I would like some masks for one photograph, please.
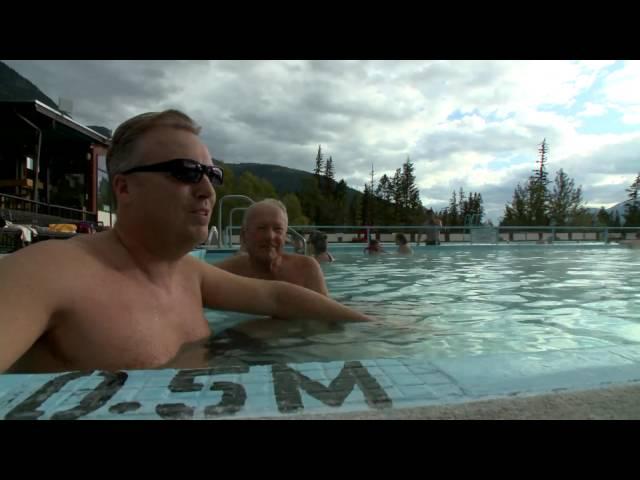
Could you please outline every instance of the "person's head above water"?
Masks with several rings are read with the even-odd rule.
[[[408,242],[404,234],[400,233],[397,233],[395,237],[397,245],[406,245]]]
[[[183,254],[207,238],[209,221],[216,198],[214,186],[223,182],[223,170],[214,165],[209,151],[199,137],[200,128],[188,115],[176,110],[167,110],[162,112],[151,112],[138,115],[126,121],[116,129],[107,156],[107,167],[117,205],[118,222],[115,227],[119,233],[135,236],[138,242],[162,248],[158,243],[164,238],[167,247]],[[164,229],[166,234],[158,238],[158,229]]]
[[[313,247],[315,255],[319,255],[327,251],[327,235],[320,231],[313,231],[309,236],[309,242]]]
[[[265,199],[251,205],[245,212],[241,233],[242,244],[251,258],[257,262],[266,264],[271,262],[283,253],[288,225],[288,217],[285,205],[277,199]]]
[[[365,247],[365,251],[368,253],[377,253],[382,252],[382,247],[380,243],[377,239],[370,239],[369,243],[367,247]]]

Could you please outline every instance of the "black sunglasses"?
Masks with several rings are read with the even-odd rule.
[[[205,173],[212,184],[218,186],[223,184],[223,169],[217,166],[208,165],[204,165],[194,160],[188,159],[173,159],[164,162],[136,167],[127,170],[121,173],[125,175],[138,172],[166,172],[178,180],[190,184],[196,184],[200,182]]]

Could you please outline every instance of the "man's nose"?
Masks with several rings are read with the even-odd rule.
[[[196,194],[198,198],[208,198],[215,197],[216,192],[210,180],[207,175],[203,175],[202,179],[196,185]]]

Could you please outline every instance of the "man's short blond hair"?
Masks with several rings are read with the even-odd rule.
[[[202,129],[189,116],[180,111],[172,109],[159,112],[147,112],[128,119],[119,126],[114,133],[106,159],[108,174],[111,181],[115,175],[136,166],[136,160],[132,154],[137,143],[144,134],[155,128],[166,127],[185,130],[198,135]]]
[[[288,215],[286,207],[280,200],[272,198],[268,198],[254,203],[249,207],[245,211],[243,219],[242,227],[244,230],[247,226],[249,217],[253,211],[260,206],[266,205],[274,207],[280,209],[283,213],[288,225]]]

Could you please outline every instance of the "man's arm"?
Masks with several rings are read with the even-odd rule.
[[[57,290],[64,289],[64,282],[61,278],[61,272],[56,272],[56,255],[51,256],[50,248],[38,248],[42,245],[34,245],[0,259],[0,372],[6,372],[48,329],[50,319],[58,305]]]
[[[194,265],[199,270],[203,303],[208,308],[241,312],[252,314],[273,316],[284,319],[311,319],[327,321],[367,321],[371,320],[368,316],[343,305],[323,295],[304,287],[280,281],[270,281],[256,279],[235,275],[200,261],[193,259]]]
[[[304,286],[323,295],[327,296],[329,295],[322,269],[318,261],[313,258],[305,256],[298,258],[301,275],[304,275]]]

